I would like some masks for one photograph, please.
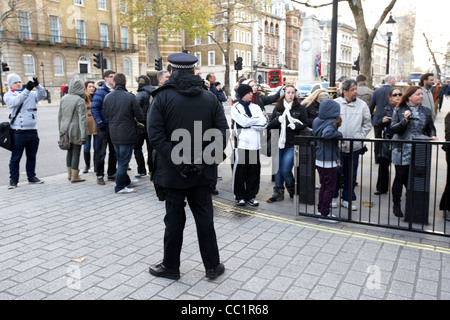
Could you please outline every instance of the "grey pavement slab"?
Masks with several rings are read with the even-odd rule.
[[[215,222],[221,258],[227,268],[225,274],[213,281],[206,280],[198,246],[195,225],[189,208],[182,254],[181,279],[177,281],[155,278],[148,273],[148,266],[162,260],[164,203],[157,200],[153,186],[147,178],[142,179],[133,194],[119,195],[114,193],[112,182],[102,186],[96,185],[94,173],[87,173],[85,183],[71,184],[64,175],[47,176],[43,185],[20,184],[16,190],[9,190],[4,186],[0,187],[0,299],[84,299],[232,300],[351,299],[448,299],[450,295],[450,251],[448,238],[344,223],[331,225],[312,218],[295,216],[292,211],[293,201],[287,198],[281,206],[262,202],[258,208],[235,208],[230,187],[224,180],[218,184],[220,195],[214,196]],[[262,190],[271,189],[271,180],[263,176]]]

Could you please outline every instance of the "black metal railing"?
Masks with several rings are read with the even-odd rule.
[[[114,50],[122,51],[137,52],[137,45],[132,43],[124,42],[116,42],[105,40],[98,40],[82,38],[62,36],[58,35],[35,33],[22,32],[18,31],[5,31],[1,32],[1,41],[17,41],[22,44],[46,46],[59,46],[67,48],[83,48],[93,50],[107,50],[116,51]]]
[[[336,180],[339,186],[338,197],[335,201],[335,206],[331,208],[331,214],[336,216],[335,220],[347,222],[433,234],[446,236],[450,236],[450,221],[446,219],[447,212],[440,210],[440,203],[446,186],[447,172],[446,152],[442,150],[443,146],[450,148],[450,142],[415,140],[351,139],[339,139],[339,144],[345,142],[349,143],[349,165],[346,171],[342,170],[342,175],[347,175],[350,182],[354,179],[353,160],[357,160],[356,182],[354,188],[356,200],[348,196],[347,208],[342,206],[341,195],[343,188],[342,180]],[[315,165],[315,155],[317,142],[324,139],[311,136],[296,136],[295,157],[294,169],[296,181],[295,214],[304,216],[317,217],[318,186],[319,184],[318,175]],[[399,167],[393,164],[391,160],[386,158],[381,162],[375,156],[375,145],[386,148],[388,155],[392,157],[392,151],[396,149],[396,156],[411,159],[408,167]],[[402,168],[405,186],[401,185],[402,194],[400,207],[403,217],[394,214],[394,204],[393,183]],[[385,193],[375,195],[381,165],[384,165],[384,178],[387,182]],[[368,148],[364,154],[355,153],[355,144],[361,142]],[[352,195],[353,187],[352,183],[348,183],[347,195]],[[397,195],[399,189],[397,184]]]

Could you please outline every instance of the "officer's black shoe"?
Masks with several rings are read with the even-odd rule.
[[[207,269],[206,272],[206,277],[213,280],[214,279],[215,279],[219,276],[223,274],[225,270],[224,264],[223,263],[219,263],[219,264],[216,268],[212,269]]]
[[[157,277],[162,277],[174,280],[178,280],[180,278],[180,274],[179,269],[169,269],[165,267],[162,263],[152,266],[149,269],[150,274]]]

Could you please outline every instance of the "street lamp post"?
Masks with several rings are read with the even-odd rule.
[[[391,40],[393,32],[394,25],[396,22],[392,17],[392,15],[391,14],[387,22],[385,23],[388,25],[387,38],[388,47],[387,48],[387,57],[386,70],[386,74],[390,74],[390,48]]]
[[[42,61],[40,65],[42,72],[42,82],[46,92],[46,98],[49,104],[50,102],[51,104],[51,99],[50,92],[47,90],[45,82],[44,69],[45,66],[43,62]]]

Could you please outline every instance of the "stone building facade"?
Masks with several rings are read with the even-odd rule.
[[[68,83],[74,76],[84,80],[101,80],[101,69],[94,67],[94,54],[102,51],[106,63],[105,70],[109,69],[119,72],[123,72],[127,77],[127,86],[134,89],[137,85],[135,79],[141,72],[141,64],[145,62],[145,39],[120,24],[120,0],[41,0],[39,1],[30,1],[34,6],[21,9],[17,14],[18,18],[12,18],[5,21],[1,27],[1,40],[0,57],[2,61],[7,62],[11,72],[19,74],[25,82],[29,76],[37,75],[42,83],[50,92],[52,97],[59,97],[61,84]],[[1,5],[6,8],[7,0],[0,0]],[[2,75],[6,79],[7,73]],[[140,49],[144,54],[139,54]]]

